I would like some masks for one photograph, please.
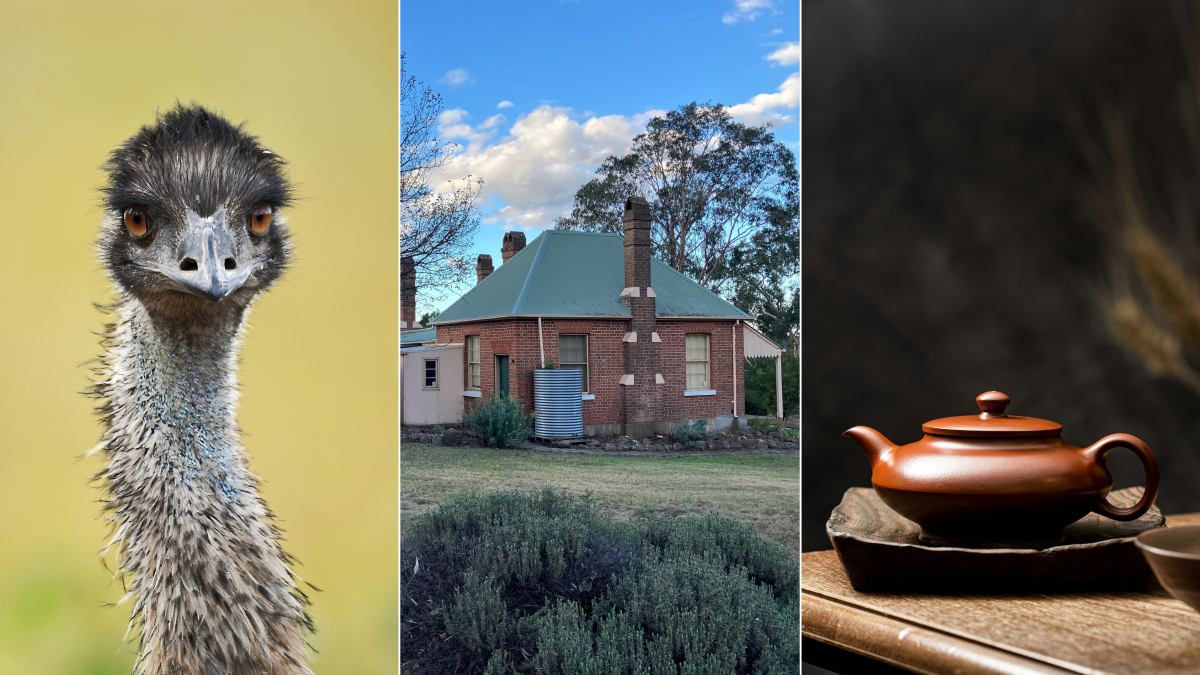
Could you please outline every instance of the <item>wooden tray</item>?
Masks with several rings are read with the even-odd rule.
[[[871,488],[850,488],[833,512],[826,530],[853,587],[857,590],[909,588],[995,591],[1072,588],[1102,589],[1141,588],[1157,583],[1133,539],[1143,531],[1164,526],[1165,519],[1156,505],[1135,521],[1120,522],[1092,513],[1065,528],[1065,544],[1045,549],[975,549],[928,546],[919,540],[919,527],[886,506]],[[1119,507],[1131,507],[1141,498],[1142,486],[1113,491],[1108,498]]]

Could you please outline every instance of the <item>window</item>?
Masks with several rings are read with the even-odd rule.
[[[468,357],[468,384],[467,389],[472,390],[481,390],[480,375],[480,336],[476,335],[466,337]]]
[[[709,345],[709,334],[686,334],[686,389],[693,390],[710,390]]]
[[[588,354],[587,335],[559,335],[559,354],[560,362],[559,367],[563,369],[576,369],[582,371],[582,393],[588,393]]]
[[[424,359],[423,389],[438,389],[438,371],[439,359]]]

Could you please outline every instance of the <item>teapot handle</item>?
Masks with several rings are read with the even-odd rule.
[[[1117,433],[1105,437],[1081,452],[1085,457],[1103,467],[1105,458],[1111,449],[1122,447],[1131,449],[1140,459],[1146,474],[1146,484],[1144,492],[1139,502],[1130,508],[1119,508],[1114,506],[1106,499],[1093,509],[1094,512],[1119,521],[1128,521],[1136,519],[1147,512],[1157,496],[1159,485],[1159,467],[1153,452],[1143,441],[1129,434]]]

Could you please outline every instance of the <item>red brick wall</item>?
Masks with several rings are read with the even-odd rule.
[[[662,342],[656,344],[658,372],[666,383],[657,387],[661,392],[661,420],[704,418],[732,413],[734,381],[730,366],[733,361],[733,322],[698,322],[657,320],[656,327]],[[624,387],[618,382],[627,371],[622,340],[629,327],[628,320],[574,320],[542,319],[546,361],[559,362],[558,339],[560,332],[574,334],[587,332],[589,355],[589,390],[597,398],[583,402],[584,424],[591,425],[623,422]],[[485,397],[495,391],[494,356],[500,352],[509,354],[511,392],[532,409],[533,392],[532,371],[541,364],[537,319],[508,319],[437,327],[437,343],[465,343],[466,335],[480,335],[481,389]],[[711,384],[717,395],[685,397],[685,332],[710,332]],[[737,382],[738,414],[744,414],[744,347],[738,330],[737,349]],[[467,382],[466,352],[464,348],[463,378]],[[482,399],[466,400],[468,409]],[[639,334],[638,339],[649,341],[651,336]]]
[[[625,364],[623,338],[628,329],[628,320],[599,320],[588,322],[546,319],[542,322],[545,336],[547,360],[559,362],[558,336],[562,333],[577,334],[584,332],[588,333],[589,393],[596,395],[596,399],[583,401],[584,425],[615,423],[623,421],[623,386],[619,384],[620,378],[626,373]]]
[[[733,361],[733,322],[709,322],[665,321],[660,319],[657,323],[657,331],[662,341],[659,347],[659,367],[665,381],[663,396],[663,419],[705,418],[733,413],[734,382],[730,366]],[[686,382],[686,333],[710,333],[710,385],[717,393],[713,396],[685,396]],[[738,414],[745,414],[743,361],[744,355],[741,331],[737,331],[737,380]]]
[[[495,355],[506,353],[509,357],[509,381],[510,393],[524,402],[527,410],[531,410],[533,397],[532,370],[540,365],[536,319],[512,319],[506,320],[444,326],[437,327],[437,343],[465,343],[465,336],[480,335],[480,381],[483,397],[465,400],[468,409],[474,406],[484,397],[490,397],[496,390]],[[463,378],[467,384],[467,351],[464,347]],[[555,342],[555,355],[558,346]]]

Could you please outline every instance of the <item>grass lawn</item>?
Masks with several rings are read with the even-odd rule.
[[[534,491],[547,485],[579,495],[590,493],[601,511],[618,518],[636,518],[659,514],[705,514],[712,511],[753,524],[760,535],[779,542],[799,558],[799,455],[764,454],[760,455],[628,457],[404,444],[401,451],[401,528],[452,495],[464,492],[483,493],[506,490]]]

